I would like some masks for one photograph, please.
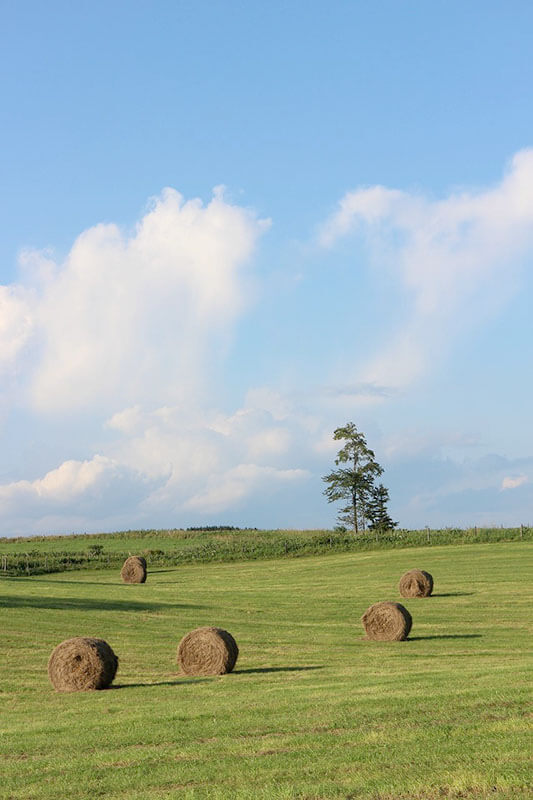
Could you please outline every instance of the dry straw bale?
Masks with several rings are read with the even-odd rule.
[[[380,641],[400,641],[406,639],[411,629],[412,623],[412,618],[410,614],[401,604],[393,602],[378,602],[369,607],[365,612],[361,619],[368,639]]]
[[[64,692],[92,690],[109,688],[114,678],[118,667],[118,659],[110,646],[103,639],[83,637],[75,637],[62,642],[53,650],[48,663],[48,673],[55,690]]]
[[[177,656],[177,662],[182,672],[189,675],[217,675],[232,672],[238,657],[238,647],[234,638],[229,632],[219,628],[206,626],[195,629],[183,637],[178,645]]]
[[[417,569],[411,569],[402,576],[399,583],[399,591],[402,597],[408,598],[419,597],[426,597],[430,596],[433,590],[433,577],[428,572]]]
[[[123,564],[121,571],[122,580],[127,583],[144,583],[146,580],[147,570],[147,566],[145,558],[140,556],[129,556]]]

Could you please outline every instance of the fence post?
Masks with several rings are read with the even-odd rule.
[[[429,544],[430,542],[430,528],[428,527],[426,527],[427,541]]]
[[[523,537],[523,524],[521,524],[520,527],[520,539],[524,538]]]

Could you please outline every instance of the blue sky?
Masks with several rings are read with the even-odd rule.
[[[289,2],[56,2],[21,2],[0,4],[0,163],[2,236],[0,240],[0,535],[225,523],[263,527],[331,527],[336,511],[324,501],[321,478],[334,464],[333,429],[351,419],[363,432],[383,467],[392,516],[405,527],[533,523],[533,442],[529,399],[532,395],[533,123],[531,37],[533,10],[529,2]]]

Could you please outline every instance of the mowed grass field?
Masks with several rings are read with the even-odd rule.
[[[145,800],[168,798],[370,798],[383,800],[457,798],[532,798],[533,684],[533,550],[530,543],[513,542],[343,554],[271,561],[197,565],[151,571],[145,585],[123,585],[116,570],[0,579],[2,651],[0,678],[0,798],[123,798]],[[59,695],[50,686],[45,665],[52,650],[62,640],[75,635],[99,636],[110,643],[121,661],[112,690]],[[179,677],[175,660],[178,640],[199,625],[218,625],[233,633],[241,652],[234,673],[216,678]],[[366,642],[359,618],[369,604],[379,600],[400,600],[413,615],[413,629],[406,643]],[[430,571],[436,580],[433,598],[401,600],[396,589],[401,573],[414,566]]]

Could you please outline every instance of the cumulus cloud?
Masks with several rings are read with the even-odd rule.
[[[143,413],[138,408],[128,409],[114,416],[110,422],[121,435],[108,446],[108,452],[115,461],[148,476],[159,484],[143,504],[147,511],[158,506],[180,511],[203,511],[207,513],[233,508],[235,504],[257,491],[263,492],[270,487],[281,486],[290,480],[307,478],[310,472],[297,465],[306,458],[299,447],[306,437],[305,426],[297,415],[287,409],[283,424],[273,413],[255,405],[251,399],[255,396],[259,399],[264,395],[252,392],[245,405],[229,416],[215,410],[186,409],[182,406],[166,407]],[[281,401],[272,394],[270,398],[275,409]]]
[[[367,238],[376,260],[385,260],[388,268],[400,276],[405,291],[406,319],[403,328],[395,332],[394,339],[361,372],[360,379],[383,386],[404,387],[420,377],[460,330],[491,311],[513,290],[517,264],[533,246],[533,150],[523,150],[514,156],[507,172],[498,184],[489,189],[453,193],[441,200],[429,199],[419,194],[394,190],[379,186],[348,192],[342,199],[337,210],[320,229],[319,240],[323,247],[332,247],[340,237],[356,232]]]
[[[31,335],[33,326],[33,317],[30,304],[30,299],[22,287],[14,286],[0,286],[0,374],[8,372],[16,367],[18,357]]]
[[[369,409],[398,395],[398,391],[421,376],[460,327],[462,319],[474,321],[501,298],[512,277],[514,266],[533,243],[533,150],[516,155],[505,178],[491,190],[457,193],[438,201],[380,186],[348,193],[322,231],[321,244],[332,248],[340,237],[358,231],[367,237],[376,259],[381,258],[400,278],[408,303],[405,322],[392,341],[356,374],[343,364],[343,373],[323,378],[331,384],[294,387],[283,395],[269,386],[246,387],[246,374],[239,377],[243,400],[225,397],[224,356],[236,325],[250,301],[253,287],[250,266],[257,241],[267,226],[252,211],[229,203],[218,189],[206,205],[168,189],[155,199],[134,229],[125,231],[112,224],[98,225],[81,234],[62,263],[48,253],[24,252],[19,283],[0,287],[0,372],[11,401],[15,396],[36,429],[43,419],[56,434],[65,418],[70,432],[83,425],[73,459],[65,441],[58,457],[50,444],[30,480],[6,480],[0,487],[0,511],[11,534],[54,529],[112,527],[116,519],[129,526],[188,524],[219,513],[233,515],[236,523],[276,495],[276,508],[290,508],[298,495],[308,510],[314,501],[304,494],[308,485],[324,514],[321,478],[339,447],[332,439],[332,429],[357,413],[357,424],[368,433]],[[531,488],[529,462],[457,463],[471,443],[449,436],[445,444],[455,459],[434,451],[416,432],[399,429],[395,439],[370,442],[379,456],[390,460],[392,482],[400,486],[410,476],[409,499],[400,515],[406,523],[412,510],[421,515],[465,491],[491,493],[504,502]],[[23,477],[23,457],[15,467],[6,466],[10,477]]]
[[[113,509],[127,498],[131,501],[135,495],[136,502],[149,492],[151,487],[145,477],[105,456],[96,455],[91,459],[82,461],[68,460],[38,479],[13,481],[0,486],[0,503],[3,515],[12,526],[14,519],[19,521],[14,524],[20,524],[20,518],[28,518],[32,523],[60,511],[66,516],[90,513],[94,515],[113,513]]]
[[[4,396],[4,407],[15,398],[30,418],[57,420],[60,415],[87,421],[103,434],[85,460],[68,459],[50,467],[40,478],[7,482],[0,486],[1,513],[11,526],[12,512],[35,532],[56,519],[83,520],[85,508],[93,519],[99,507],[104,515],[135,498],[129,517],[151,513],[158,505],[172,515],[196,495],[242,496],[259,484],[255,473],[264,469],[264,483],[283,480],[285,466],[271,463],[288,448],[289,434],[269,411],[247,407],[227,417],[210,407],[210,392],[216,384],[235,324],[253,298],[254,286],[249,266],[259,238],[269,225],[250,210],[228,202],[219,187],[206,205],[196,199],[186,201],[175,189],[164,189],[131,231],[102,223],[82,232],[61,264],[48,252],[24,251],[20,258],[20,280],[15,284],[0,286],[0,370],[3,390],[17,388]],[[217,422],[228,431],[217,431]]]
[[[87,408],[134,405],[165,393],[171,402],[199,389],[209,359],[213,363],[224,347],[225,337],[247,300],[247,284],[242,273],[267,222],[258,220],[251,211],[228,203],[219,189],[205,207],[199,200],[186,201],[173,188],[163,191],[132,232],[125,232],[112,224],[100,224],[80,234],[63,264],[55,264],[44,254],[25,252],[22,261],[23,282],[18,285],[0,287],[0,363],[25,373],[26,402],[37,411],[56,412]]]
[[[303,485],[313,476],[309,468],[314,456],[314,439],[309,438],[309,420],[296,412],[287,400],[273,392],[257,389],[250,392],[243,407],[229,415],[193,404],[168,405],[149,410],[137,404],[115,412],[101,425],[107,436],[99,454],[84,461],[68,460],[36,479],[14,481],[0,486],[0,513],[12,532],[23,533],[49,530],[51,525],[60,530],[67,524],[94,530],[95,520],[106,529],[124,519],[129,526],[185,524],[189,521],[204,523],[214,514],[225,512],[242,515],[250,506],[276,494],[279,504],[291,497],[295,488]],[[280,420],[281,407],[285,412]]]
[[[306,470],[300,469],[279,470],[272,467],[260,466],[253,464],[240,464],[220,476],[216,476],[209,480],[206,490],[192,496],[186,503],[186,508],[202,510],[206,513],[224,510],[239,501],[252,490],[261,487],[262,489],[271,488],[273,484],[305,479],[311,474]]]

